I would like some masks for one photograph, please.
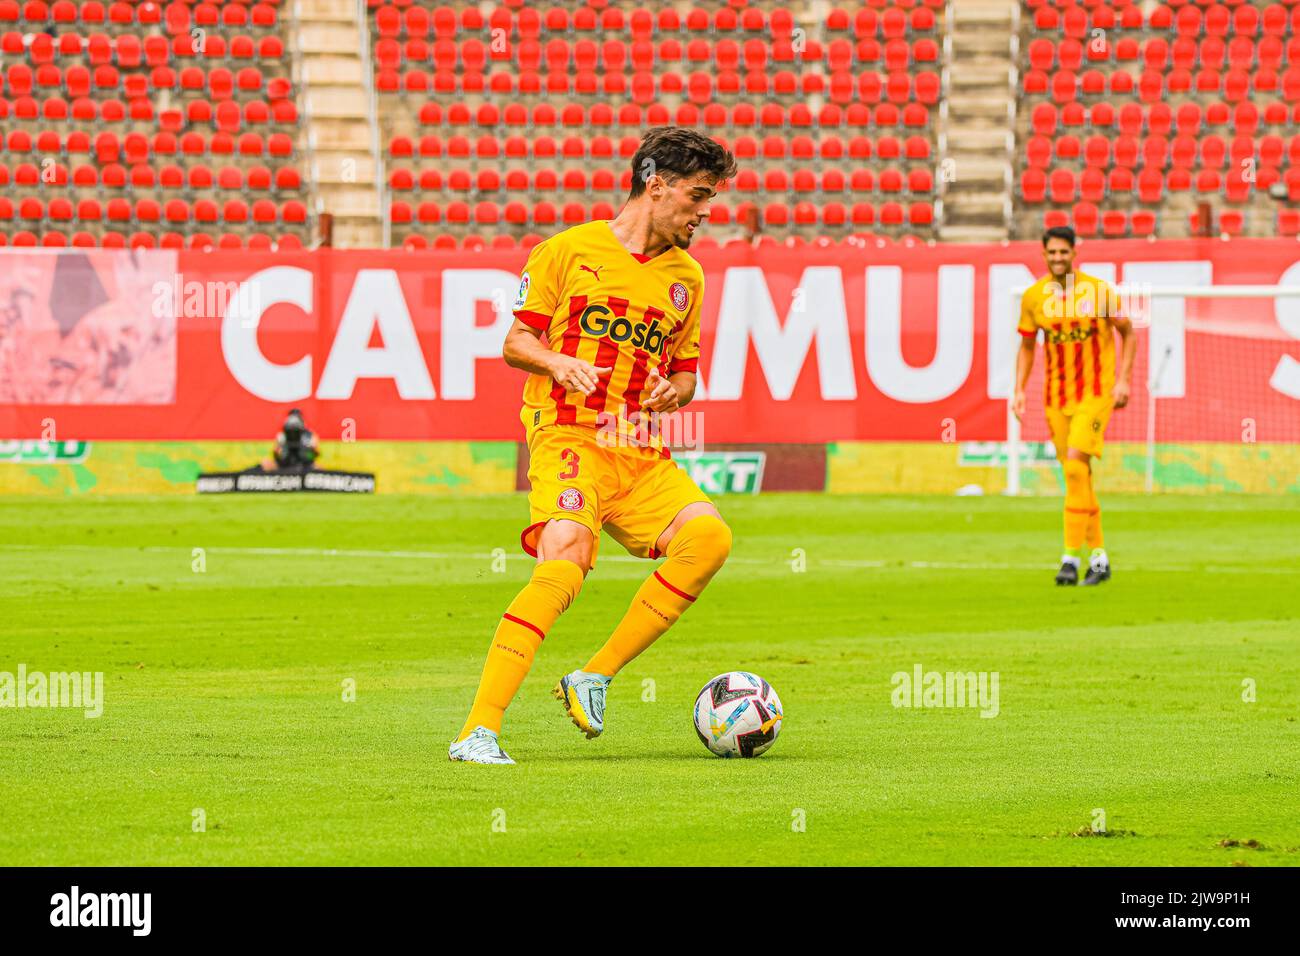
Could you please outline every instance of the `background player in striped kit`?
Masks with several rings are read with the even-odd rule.
[[[1091,458],[1102,456],[1105,428],[1113,409],[1123,408],[1129,400],[1131,373],[1137,345],[1130,320],[1122,314],[1117,293],[1108,283],[1074,269],[1076,240],[1073,228],[1059,227],[1047,230],[1041,242],[1048,272],[1023,294],[1018,329],[1023,338],[1018,355],[1013,411],[1022,419],[1026,403],[1025,389],[1032,370],[1038,334],[1042,329],[1047,364],[1044,388],[1044,409],[1066,483],[1064,510],[1064,556],[1055,582],[1060,586],[1078,584],[1080,560],[1076,552],[1085,544],[1092,550],[1085,585],[1095,585],[1110,578],[1111,571],[1102,533],[1101,512],[1093,481]],[[1116,372],[1115,332],[1121,340],[1120,369]]]

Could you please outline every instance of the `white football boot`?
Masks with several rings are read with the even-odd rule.
[[[516,763],[502,750],[496,733],[480,725],[462,740],[452,742],[449,748],[449,760],[455,761],[486,764],[512,765]]]

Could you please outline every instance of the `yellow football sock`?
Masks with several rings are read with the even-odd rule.
[[[1064,511],[1064,535],[1066,552],[1073,552],[1079,549],[1083,544],[1089,516],[1091,495],[1089,489],[1090,467],[1081,460],[1067,458],[1063,464],[1063,469],[1066,485],[1066,491]]]
[[[1088,519],[1086,533],[1086,543],[1089,548],[1094,549],[1104,548],[1104,540],[1102,528],[1101,513],[1096,493],[1092,474],[1089,470],[1088,489],[1090,497],[1090,513]]]
[[[626,613],[607,642],[582,669],[586,672],[612,676],[657,640],[686,610],[721,567],[730,552],[733,537],[726,524],[713,515],[699,515],[684,524],[669,544],[666,561],[641,586]]]
[[[487,656],[478,690],[466,723],[457,739],[463,739],[477,726],[481,725],[495,732],[500,732],[504,713],[525,678],[546,633],[581,590],[584,572],[577,564],[564,560],[550,560],[537,563],[529,582],[512,601],[498,625]]]

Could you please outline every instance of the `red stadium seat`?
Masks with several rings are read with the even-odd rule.
[[[929,226],[933,224],[933,207],[930,203],[924,202],[913,202],[908,207],[908,223],[914,226]]]
[[[1055,134],[1057,126],[1058,112],[1056,107],[1048,103],[1042,103],[1035,106],[1031,113],[1031,127],[1036,135],[1051,136]]]
[[[1074,205],[1072,212],[1072,219],[1074,227],[1080,236],[1091,237],[1097,234],[1100,216],[1098,207],[1091,203],[1081,202]]]
[[[1105,198],[1106,188],[1106,176],[1100,168],[1088,167],[1081,173],[1079,178],[1080,196],[1081,200],[1090,202],[1099,203]]]
[[[1076,184],[1074,172],[1068,169],[1059,168],[1052,171],[1049,176],[1049,186],[1050,200],[1054,203],[1058,204],[1073,203],[1076,193]]]
[[[1080,158],[1082,148],[1079,139],[1072,135],[1059,135],[1056,140],[1055,147],[1057,159],[1061,161],[1071,161]]]
[[[1222,233],[1229,236],[1239,236],[1243,233],[1245,219],[1243,211],[1237,210],[1223,210],[1219,216],[1219,228]]]
[[[881,225],[893,227],[903,225],[905,220],[905,212],[901,204],[894,202],[886,202],[881,205],[879,211],[879,220]]]
[[[1117,166],[1109,170],[1107,174],[1107,191],[1112,196],[1119,197],[1132,193],[1135,188],[1135,177],[1133,171],[1129,168]]]
[[[132,218],[132,207],[130,202],[123,198],[116,197],[109,200],[105,207],[105,215],[108,220],[114,222],[129,222]]]
[[[1137,210],[1132,213],[1130,227],[1133,235],[1140,237],[1149,237],[1155,234],[1157,222],[1157,217],[1154,212],[1147,210]]]
[[[1047,188],[1047,175],[1042,169],[1030,167],[1021,174],[1020,191],[1021,197],[1025,203],[1037,204],[1045,201]]]
[[[1217,135],[1208,135],[1201,140],[1201,162],[1205,167],[1213,169],[1221,169],[1226,165],[1227,147],[1225,141]]]
[[[1249,178],[1240,166],[1234,166],[1229,170],[1224,179],[1224,192],[1226,200],[1233,203],[1243,203],[1248,201],[1253,188],[1253,177]]]
[[[1164,178],[1159,169],[1148,165],[1137,175],[1138,201],[1149,204],[1160,204],[1164,198]]]

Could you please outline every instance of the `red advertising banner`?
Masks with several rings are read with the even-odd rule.
[[[518,439],[523,373],[505,366],[499,355],[525,254],[326,250],[278,253],[8,249],[0,252],[0,438],[136,439],[261,439],[274,434],[289,406],[299,407],[322,439]],[[821,442],[841,440],[996,440],[1006,436],[1006,405],[1018,343],[1014,290],[1028,285],[1043,271],[1038,243],[807,248],[723,248],[698,253],[706,274],[698,410],[705,442]],[[1132,409],[1114,417],[1109,438],[1144,437],[1148,370],[1154,370],[1161,440],[1240,441],[1248,420],[1254,441],[1300,441],[1300,297],[1245,299],[1159,298],[1140,334]],[[1081,269],[1131,287],[1300,284],[1300,246],[1289,240],[1093,241],[1080,248]],[[1030,405],[1039,407],[1041,353]],[[1032,413],[1025,437],[1035,437],[1039,413]]]

